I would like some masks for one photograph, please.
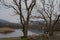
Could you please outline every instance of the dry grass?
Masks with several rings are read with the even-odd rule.
[[[14,32],[14,29],[10,28],[0,28],[0,33],[7,33]]]

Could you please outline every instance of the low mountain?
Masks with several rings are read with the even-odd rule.
[[[1,19],[0,19],[0,23],[11,23],[5,20]]]
[[[5,21],[7,20],[0,19],[0,27],[4,25],[6,25],[10,23],[11,22]]]

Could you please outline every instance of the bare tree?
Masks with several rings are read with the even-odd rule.
[[[42,5],[37,5],[36,8],[38,13],[40,13],[41,14],[39,18],[44,19],[45,22],[46,22],[46,25],[45,28],[44,28],[45,30],[44,31],[46,33],[46,32],[49,32],[49,35],[53,35],[53,31],[56,24],[58,22],[60,15],[56,15],[58,13],[55,11],[55,6],[56,6],[57,2],[56,0],[47,0],[47,1],[46,0],[40,0],[40,2]],[[54,17],[54,20],[53,20],[53,17]],[[43,16],[41,17],[41,15]],[[41,7],[41,6],[43,6]],[[54,20],[55,20],[55,21]]]
[[[36,0],[32,0],[29,6],[28,6],[27,2],[28,0],[19,0],[17,1],[17,0],[13,0],[13,3],[15,6],[12,5],[8,5],[7,4],[3,2],[3,5],[7,6],[8,8],[13,8],[16,14],[18,14],[20,16],[20,20],[23,27],[23,34],[25,38],[27,38],[27,30],[28,30],[28,26],[29,26],[29,19],[30,19],[30,16],[32,11],[36,3]],[[27,12],[27,17],[25,18],[22,11],[24,11],[22,10],[22,6],[23,4],[22,4],[22,1],[25,3],[26,10],[25,8],[26,12]],[[15,7],[15,6],[17,6]],[[16,8],[17,7],[17,8]],[[18,9],[18,10],[17,10]]]

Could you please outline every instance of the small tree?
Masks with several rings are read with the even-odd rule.
[[[47,1],[46,0],[40,0],[41,5],[37,5],[36,8],[38,13],[42,14],[40,15],[40,17],[39,18],[44,19],[45,22],[46,22],[46,25],[45,28],[44,28],[45,30],[44,30],[44,33],[49,32],[49,35],[53,35],[53,30],[54,30],[54,28],[57,22],[58,22],[60,15],[57,16],[56,14],[58,13],[55,11],[55,6],[57,5],[55,3],[57,3],[57,1],[54,0],[47,0]],[[54,20],[53,20],[53,17],[54,17]],[[41,16],[41,15],[43,15]],[[55,20],[55,21],[54,20]]]
[[[28,29],[30,16],[33,9],[36,3],[36,0],[32,0],[29,6],[28,7],[27,1],[29,0],[13,0],[13,4],[16,6],[11,5],[7,5],[4,1],[4,0],[3,1],[2,3],[4,3],[2,4],[8,7],[9,8],[13,8],[16,14],[18,14],[20,16],[20,20],[23,27],[23,34],[26,39],[27,37],[27,31]],[[25,18],[22,11],[23,11],[22,8],[22,4],[23,6],[22,1],[26,4],[25,5],[26,9],[25,9],[27,13],[27,17]],[[1,0],[1,1],[2,1],[3,0]],[[16,9],[16,7],[17,7],[17,8]]]

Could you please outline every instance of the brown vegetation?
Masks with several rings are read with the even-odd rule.
[[[14,32],[14,29],[10,28],[0,28],[0,33],[9,33]]]

